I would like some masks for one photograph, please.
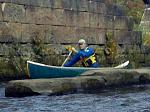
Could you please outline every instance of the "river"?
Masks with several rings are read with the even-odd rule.
[[[139,85],[121,88],[116,88],[107,90],[103,90],[101,93],[89,94],[83,94],[79,93],[77,94],[71,94],[59,96],[51,96],[45,95],[33,96],[29,97],[17,98],[5,97],[4,92],[6,83],[0,83],[0,112],[150,112],[150,85]]]

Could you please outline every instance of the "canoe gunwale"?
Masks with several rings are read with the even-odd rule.
[[[93,68],[87,67],[89,68],[83,67],[63,67],[59,66],[61,67],[57,66],[53,66],[44,64],[31,61],[27,61],[28,64],[32,64],[41,66],[46,67],[52,68],[65,69],[81,69],[94,70],[98,70],[103,68]],[[110,68],[109,66],[108,68]]]

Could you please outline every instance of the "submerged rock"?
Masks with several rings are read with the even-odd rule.
[[[81,92],[85,93],[90,92],[99,92],[105,88],[105,89],[109,87],[124,86],[128,85],[139,84],[150,83],[150,70],[148,69],[134,69],[130,70],[124,69],[103,69],[101,70],[95,70],[87,72],[78,77],[68,78],[61,78],[43,79],[23,80],[10,81],[6,87],[5,92],[5,96],[8,97],[21,97],[35,95],[43,94],[54,95],[58,95],[72,93]]]

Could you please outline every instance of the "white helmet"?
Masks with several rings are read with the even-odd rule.
[[[86,41],[83,39],[81,39],[77,42],[80,43],[84,43],[85,45]]]

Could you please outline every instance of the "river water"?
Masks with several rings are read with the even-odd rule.
[[[5,87],[6,83],[0,83],[0,112],[150,112],[150,85],[138,85],[130,87],[120,88],[111,89],[107,90],[103,90],[101,93],[91,94],[71,94],[59,96],[51,96],[45,95],[33,96],[29,97],[17,98],[5,97],[4,94]]]

